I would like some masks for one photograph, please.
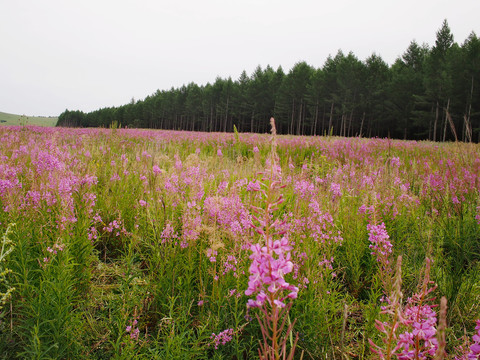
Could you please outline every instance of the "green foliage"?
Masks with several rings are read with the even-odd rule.
[[[2,236],[0,252],[0,323],[2,320],[3,315],[2,310],[3,306],[5,305],[10,298],[15,288],[9,286],[7,279],[7,275],[12,271],[6,267],[7,262],[7,258],[13,250],[13,246],[12,242],[9,238],[9,234],[12,232],[11,227],[14,225],[9,225]]]

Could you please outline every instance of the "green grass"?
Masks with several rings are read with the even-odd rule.
[[[23,115],[19,115],[0,112],[0,125],[13,126],[23,126],[28,125],[41,126],[52,127],[56,125],[58,118],[56,117],[29,116]]]

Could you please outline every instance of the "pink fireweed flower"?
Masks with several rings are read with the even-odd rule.
[[[174,156],[175,160],[175,169],[180,170],[183,168],[183,164],[178,155],[176,155]]]
[[[389,240],[389,236],[386,230],[385,224],[382,221],[382,224],[376,225],[368,224],[367,229],[369,232],[369,240],[372,244],[368,246],[372,250],[371,254],[377,256],[377,261],[381,263],[385,266],[389,264],[388,256],[392,253],[392,245]]]
[[[218,255],[217,251],[210,248],[208,250],[207,248],[206,254],[209,259],[209,260],[211,263],[215,263],[216,261],[216,256]]]
[[[125,332],[130,334],[130,338],[133,340],[137,340],[138,341],[140,331],[139,330],[136,326],[138,323],[137,319],[133,319],[135,320],[131,321],[131,325],[126,326]]]
[[[330,191],[332,192],[333,196],[334,199],[340,197],[342,195],[341,188],[340,184],[334,183],[332,182],[330,185]]]
[[[313,199],[315,194],[315,188],[314,184],[306,180],[299,180],[294,183],[294,191],[296,195],[297,195],[302,199]]]
[[[391,165],[397,167],[399,167],[401,164],[399,157],[392,157],[390,161]]]
[[[404,332],[403,334],[399,335],[399,340],[396,349],[401,351],[396,355],[400,359],[412,359],[416,357],[412,356],[417,352],[420,359],[425,359],[429,356],[434,356],[438,346],[438,341],[436,337],[436,327],[437,319],[435,311],[428,305],[421,306],[410,306],[405,309],[403,322],[411,327],[411,331]],[[418,344],[421,348],[416,348]]]
[[[215,349],[218,349],[219,345],[224,345],[229,342],[233,339],[234,331],[232,328],[224,330],[217,335],[213,332],[210,338],[213,339]]]
[[[267,246],[263,246],[256,244],[251,246],[252,254],[249,259],[253,260],[249,270],[251,274],[249,278],[248,287],[245,293],[248,296],[256,294],[255,300],[250,299],[247,304],[248,307],[262,307],[267,300],[270,306],[285,307],[284,301],[288,298],[295,299],[299,288],[286,282],[284,276],[293,271],[294,266],[291,260],[290,248],[287,238],[284,237],[280,240],[272,241],[267,239]]]
[[[92,242],[98,238],[98,232],[96,228],[92,226],[89,231],[88,234],[88,239],[92,241]]]
[[[177,238],[178,236],[174,228],[170,222],[167,222],[165,225],[164,229],[163,229],[161,234],[162,244],[165,243],[169,242]]]
[[[257,180],[253,180],[255,181],[250,181],[247,185],[247,191],[260,191],[261,189],[261,185],[259,181]]]
[[[470,343],[468,348],[464,352],[461,357],[456,357],[455,360],[474,360],[474,359],[478,360],[480,357],[480,320],[476,320],[476,326],[475,328],[476,332],[472,337],[473,343],[474,344]],[[470,351],[467,353],[468,349]]]
[[[116,172],[115,175],[114,173],[110,179],[111,182],[118,181],[122,180],[121,179],[120,177]]]
[[[223,265],[224,269],[223,273],[224,275],[231,271],[233,272],[235,277],[236,277],[236,273],[238,261],[234,255],[228,255],[226,261],[224,261]]]
[[[469,355],[469,359],[477,359],[480,355],[480,320],[477,320],[477,324],[475,329],[477,332],[472,338],[473,342],[475,343],[470,346],[471,351]]]

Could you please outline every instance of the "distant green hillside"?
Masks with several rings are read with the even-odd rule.
[[[56,125],[58,117],[44,117],[30,116],[10,114],[2,112],[0,112],[0,125],[27,125],[44,126],[51,127]]]

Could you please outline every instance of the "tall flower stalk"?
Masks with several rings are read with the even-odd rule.
[[[371,350],[380,359],[391,359],[395,357],[401,360],[415,359],[416,360],[432,358],[436,356],[441,359],[443,355],[445,346],[444,336],[445,318],[445,310],[443,310],[442,316],[440,340],[440,350],[437,332],[437,314],[433,309],[435,305],[428,304],[436,300],[429,296],[437,287],[430,279],[431,260],[427,258],[425,272],[422,284],[418,292],[409,299],[404,307],[401,303],[401,256],[397,262],[395,279],[392,293],[387,300],[388,305],[384,307],[382,313],[391,315],[391,322],[376,321],[376,329],[384,335],[383,340],[384,346],[379,346],[370,340]],[[442,300],[442,310],[446,308],[446,301]]]
[[[253,226],[257,233],[261,235],[260,242],[252,245],[250,258],[252,262],[249,269],[250,274],[248,288],[244,293],[248,296],[256,296],[248,301],[247,306],[251,308],[259,308],[261,313],[257,317],[262,331],[263,343],[260,343],[259,354],[261,359],[293,359],[297,338],[291,342],[291,351],[287,354],[287,341],[291,335],[294,323],[289,322],[289,311],[292,304],[290,300],[297,298],[298,288],[286,281],[285,276],[293,271],[294,265],[291,259],[291,252],[292,248],[282,228],[283,223],[274,215],[284,200],[280,192],[282,176],[276,152],[276,131],[273,117],[271,120],[272,132],[271,152],[267,162],[267,166],[260,183],[260,187],[253,187],[251,191],[260,191],[264,200],[264,207],[252,207],[255,213]],[[283,334],[288,321],[288,325],[284,336]]]

